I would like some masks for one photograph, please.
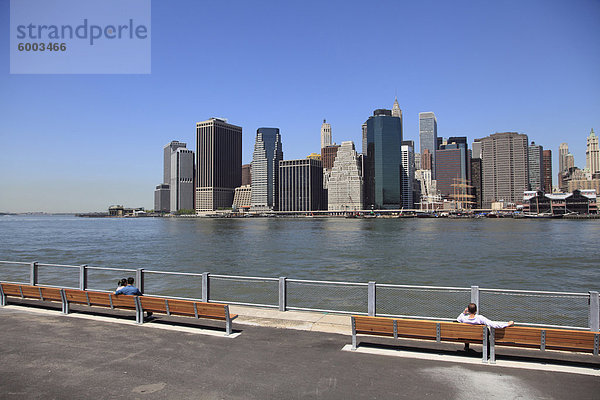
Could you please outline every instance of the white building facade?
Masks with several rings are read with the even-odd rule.
[[[339,148],[327,183],[328,189],[328,210],[332,211],[343,210],[353,211],[363,209],[363,186],[362,165],[358,154],[352,141],[344,141]]]

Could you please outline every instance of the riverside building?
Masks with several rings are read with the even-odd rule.
[[[414,190],[413,186],[415,179],[415,164],[414,141],[403,141],[401,146],[402,164],[402,208],[414,209]]]
[[[163,147],[163,183],[156,186],[154,208],[158,212],[176,212],[182,209],[193,209],[194,191],[193,187],[194,173],[194,156],[191,150],[186,149],[186,143],[176,141],[172,141]]]
[[[279,211],[315,211],[325,209],[326,200],[324,195],[323,184],[323,170],[321,161],[316,159],[306,158],[307,159],[287,160],[280,161],[279,166]]]
[[[279,168],[279,163],[283,158],[282,146],[280,132],[278,128],[259,128],[257,131],[252,163],[252,200],[251,211],[267,211],[276,210],[278,206]]]
[[[240,186],[241,182],[242,136],[242,128],[228,123],[226,119],[214,118],[197,123],[196,163],[197,167],[196,208],[196,212],[209,211],[232,207],[235,188]]]
[[[587,138],[586,153],[586,168],[592,175],[600,171],[600,153],[598,136],[595,134],[593,128],[590,134]]]
[[[491,208],[492,203],[500,201],[512,203],[522,202],[523,194],[527,189],[529,184],[528,173],[528,140],[527,135],[514,132],[505,132],[503,133],[496,133],[481,139],[482,153],[482,164],[483,208]]]
[[[363,189],[362,168],[359,156],[355,149],[354,142],[350,141],[344,141],[338,149],[328,180],[328,211],[345,210],[363,210]]]
[[[543,147],[534,143],[536,142],[532,142],[528,148],[528,164],[529,186],[530,190],[535,191],[540,190],[544,190],[543,183],[543,173],[544,169],[543,156]]]
[[[419,114],[419,127],[420,153],[424,156],[426,148],[431,156],[431,162],[432,178],[436,180],[436,173],[435,169],[436,161],[436,151],[438,147],[437,126],[437,120],[435,114],[432,112],[423,112]],[[427,161],[425,161],[422,166],[423,169],[427,169]]]
[[[321,148],[324,148],[332,145],[332,139],[331,126],[328,122],[327,124],[325,118],[321,127]]]
[[[194,210],[193,200],[194,190],[193,186],[194,182],[194,152],[185,148],[177,148],[171,155],[171,165],[170,170],[171,174],[170,187],[170,210],[172,213],[181,210]]]
[[[543,150],[543,174],[542,172],[543,189],[545,192],[550,193],[553,191],[552,186],[552,154],[551,150]]]
[[[401,147],[403,135],[402,118],[393,116],[391,110],[377,109],[367,121],[367,153],[365,159],[365,170],[364,185],[365,199],[364,204],[365,208],[386,209],[401,209],[401,172],[402,168]]]

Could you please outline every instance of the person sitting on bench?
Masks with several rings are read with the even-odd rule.
[[[142,295],[141,291],[137,288],[138,287],[133,286],[134,281],[134,277],[130,277],[128,278],[127,279],[127,286],[124,287],[115,291],[116,296],[117,295],[121,294],[128,295]]]
[[[461,314],[457,317],[457,321],[462,323],[484,325],[491,327],[496,329],[509,327],[514,325],[514,321],[502,322],[492,321],[485,317],[477,314],[477,305],[473,303],[470,303]]]

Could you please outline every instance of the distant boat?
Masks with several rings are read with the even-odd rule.
[[[545,213],[536,213],[538,214],[532,213],[524,213],[523,212],[522,217],[527,218],[562,218],[563,215],[559,214]]]

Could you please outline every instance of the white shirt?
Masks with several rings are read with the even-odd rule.
[[[504,322],[500,322],[492,321],[481,315],[477,314],[474,318],[470,318],[468,314],[461,313],[457,318],[457,321],[463,323],[471,324],[484,325],[498,329],[507,327],[508,323]]]

